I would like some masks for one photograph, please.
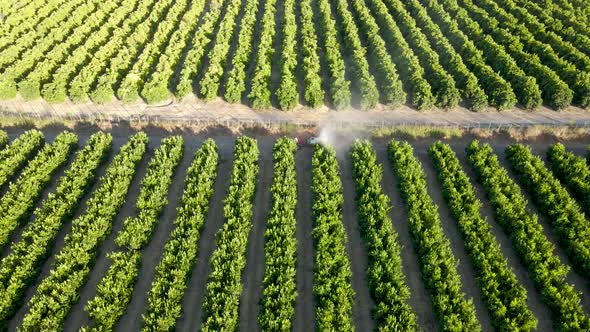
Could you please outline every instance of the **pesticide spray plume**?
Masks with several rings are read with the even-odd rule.
[[[365,139],[370,137],[370,133],[365,130],[352,128],[348,126],[343,128],[340,124],[347,122],[348,123],[353,123],[358,120],[359,112],[349,111],[351,112],[338,112],[330,117],[331,118],[320,124],[317,137],[320,144],[328,145],[334,148],[339,158],[345,156],[348,152],[351,144],[357,139]]]

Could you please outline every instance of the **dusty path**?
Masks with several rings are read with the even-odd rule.
[[[352,287],[355,293],[353,308],[353,323],[356,331],[373,331],[375,326],[371,315],[371,311],[374,307],[374,303],[371,299],[367,279],[368,253],[361,236],[359,223],[357,216],[357,203],[355,197],[356,190],[354,176],[353,178],[351,161],[347,153],[338,156],[343,191],[344,206],[343,204],[343,222],[347,236],[347,252],[351,263],[352,277]]]
[[[490,314],[482,298],[481,289],[477,281],[474,267],[466,250],[462,235],[456,221],[452,218],[451,213],[443,198],[442,187],[437,177],[436,171],[427,153],[428,146],[424,146],[415,152],[421,163],[425,173],[429,196],[438,207],[438,211],[445,236],[450,240],[452,251],[459,264],[457,269],[461,278],[463,292],[465,292],[467,299],[472,299],[475,306],[477,318],[481,325],[483,331],[493,331]]]
[[[268,147],[267,140],[259,141],[260,158],[259,156],[259,171],[257,187],[254,201],[252,227],[249,234],[248,243],[246,265],[245,269],[242,275],[242,292],[240,300],[240,331],[259,331],[258,318],[263,287],[263,280],[265,268],[265,242],[264,235],[271,205],[271,197],[270,188],[272,184],[273,168],[272,145]]]
[[[512,170],[504,152],[505,148],[494,147],[494,151],[498,156],[500,163],[507,169],[510,176],[521,188],[524,197],[527,201],[527,211],[537,215],[539,224],[543,227],[544,233],[554,246],[554,254],[558,256],[563,264],[569,266],[571,269],[567,277],[567,281],[575,287],[576,291],[581,292],[581,302],[582,306],[585,310],[586,314],[590,314],[590,285],[586,279],[575,271],[573,270],[571,261],[566,254],[565,248],[560,245],[558,241],[559,236],[554,230],[554,228],[549,224],[548,219],[544,214],[542,214],[534,203],[532,197],[526,189],[521,186],[521,182],[518,181],[518,178]]]
[[[329,124],[339,127],[387,127],[397,125],[432,125],[441,126],[490,128],[517,126],[528,126],[537,124],[550,125],[565,125],[590,126],[590,111],[573,107],[559,112],[544,108],[531,112],[518,109],[500,112],[493,110],[482,112],[472,112],[467,109],[459,107],[450,111],[438,110],[419,112],[409,107],[404,106],[391,110],[382,106],[377,110],[366,112],[354,110],[335,112],[326,107],[315,110],[299,107],[293,111],[285,112],[275,109],[264,111],[256,111],[244,105],[226,103],[220,99],[205,103],[193,97],[188,97],[182,101],[170,101],[157,105],[148,105],[142,102],[127,104],[117,102],[101,105],[90,103],[77,104],[73,103],[50,104],[42,100],[26,102],[20,98],[8,101],[0,101],[0,115],[22,117],[78,120],[135,121],[166,121],[187,124],[203,123],[224,125],[251,124],[295,124],[313,126]]]
[[[406,279],[406,283],[410,290],[411,296],[408,302],[417,316],[419,327],[424,331],[433,331],[438,330],[439,324],[435,316],[428,293],[423,282],[417,253],[413,246],[409,226],[407,222],[407,215],[402,198],[398,189],[398,182],[394,175],[390,164],[387,158],[386,143],[373,144],[377,152],[378,162],[383,166],[383,176],[382,183],[383,193],[389,197],[392,207],[389,211],[389,215],[392,220],[393,226],[398,235],[397,241],[402,247],[401,251],[403,270]]]
[[[296,164],[298,195],[296,211],[297,229],[296,227],[297,247],[297,264],[296,268],[297,288],[298,295],[296,300],[295,313],[293,324],[293,331],[298,332],[311,332],[315,330],[315,315],[316,305],[313,293],[313,271],[315,252],[312,236],[313,222],[311,215],[311,206],[312,202],[311,187],[312,174],[311,169],[311,162],[314,149],[306,147],[298,151],[296,155]]]
[[[126,311],[119,321],[116,326],[116,330],[127,331],[139,331],[143,323],[142,315],[146,312],[148,304],[148,294],[155,276],[156,268],[160,262],[164,251],[164,247],[169,238],[170,234],[175,227],[173,223],[176,217],[176,208],[179,206],[184,188],[184,181],[187,170],[192,162],[194,152],[198,146],[199,142],[185,142],[184,153],[183,157],[175,171],[168,192],[168,203],[159,218],[158,224],[149,243],[142,251],[141,263],[138,275],[139,277],[134,287],[131,300],[127,307]]]
[[[103,164],[98,167],[94,184],[83,197],[76,209],[74,211],[73,217],[68,219],[57,234],[54,242],[48,257],[40,266],[40,272],[37,278],[33,280],[30,286],[26,291],[23,300],[16,313],[8,325],[8,329],[14,331],[17,327],[21,325],[23,319],[28,309],[27,304],[35,293],[37,288],[43,279],[48,276],[51,269],[55,261],[55,257],[63,248],[65,244],[65,236],[71,232],[72,226],[71,221],[77,218],[86,211],[86,202],[91,197],[91,193],[95,191],[100,185],[99,178],[104,175],[107,167],[111,162],[120,146],[113,139],[113,147],[108,157]],[[87,138],[80,136],[80,142],[85,142]],[[19,231],[18,238],[22,235],[22,231]],[[44,199],[47,197],[44,194]]]
[[[65,321],[64,328],[65,331],[77,331],[83,326],[88,326],[92,323],[84,308],[90,299],[95,298],[98,283],[106,274],[111,264],[111,260],[105,256],[117,248],[115,241],[117,234],[122,228],[124,219],[135,214],[135,203],[139,194],[141,181],[146,173],[148,163],[153,156],[154,150],[159,144],[160,140],[157,138],[150,138],[147,150],[137,169],[131,184],[124,204],[113,221],[113,226],[110,234],[99,248],[98,253],[94,265],[89,274],[88,279],[80,291],[80,296],[78,301],[71,309]]]
[[[206,288],[207,279],[210,272],[210,258],[215,248],[215,235],[224,223],[223,210],[223,201],[229,186],[229,182],[233,161],[233,156],[231,150],[233,147],[233,143],[220,146],[220,142],[216,141],[219,147],[219,163],[217,176],[206,221],[202,230],[198,245],[198,250],[197,259],[185,291],[182,306],[183,310],[181,315],[177,321],[176,328],[177,331],[193,331],[198,330],[201,324],[202,314],[202,304]]]
[[[527,292],[527,306],[538,320],[537,331],[549,331],[553,329],[553,325],[550,308],[544,304],[541,295],[537,290],[527,270],[518,257],[517,253],[512,245],[511,238],[503,231],[501,226],[496,221],[494,217],[494,210],[490,202],[485,195],[485,191],[481,185],[476,181],[476,177],[474,172],[468,161],[467,155],[465,152],[465,145],[461,144],[452,146],[462,166],[462,168],[470,179],[475,191],[476,196],[480,201],[482,206],[479,213],[484,217],[490,226],[492,233],[499,244],[502,253],[512,271],[515,275],[520,285],[524,287]]]

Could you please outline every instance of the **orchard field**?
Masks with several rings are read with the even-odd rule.
[[[12,128],[0,134],[0,329],[27,331],[171,331],[355,331],[505,331],[590,331],[590,221],[584,216],[590,212],[590,169],[587,163],[587,142],[573,141],[563,144],[542,140],[519,144],[502,138],[487,142],[458,137],[441,142],[430,139],[415,140],[353,139],[351,134],[335,134],[328,144],[298,147],[291,138],[262,135],[241,136],[144,133],[110,133],[80,130],[75,133],[52,128],[42,131]]]
[[[152,104],[194,96],[203,101],[223,100],[233,104],[244,104],[256,109],[320,108],[325,105],[333,109],[373,109],[383,105],[389,110],[405,104],[419,110],[465,108],[474,110],[519,108],[533,110],[545,106],[558,111],[572,106],[586,109],[590,103],[590,5],[584,0],[183,0],[0,0],[0,99],[29,101],[41,98],[51,103],[76,102],[108,103],[118,99],[126,103],[141,101]]]

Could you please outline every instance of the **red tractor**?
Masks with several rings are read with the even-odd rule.
[[[306,139],[302,137],[295,137],[294,140],[295,142],[298,146],[300,148],[304,146],[312,146],[316,144],[319,144],[319,138],[313,136]]]

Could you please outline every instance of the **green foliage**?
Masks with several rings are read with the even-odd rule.
[[[444,197],[451,211],[452,216],[457,222],[472,262],[476,268],[476,272],[484,300],[492,318],[492,323],[497,330],[507,330],[530,331],[536,328],[537,320],[527,307],[527,292],[518,282],[502,253],[499,245],[492,233],[489,225],[479,212],[481,205],[467,176],[462,170],[458,159],[449,145],[438,142],[430,146],[429,153],[437,170],[438,178],[442,185]]]
[[[271,105],[271,99],[270,85],[272,66],[272,60],[274,53],[275,21],[276,5],[277,0],[266,0],[264,7],[264,12],[260,24],[260,30],[257,42],[258,46],[254,61],[255,65],[253,75],[251,82],[251,90],[248,96],[251,106],[256,109],[268,109]]]
[[[136,10],[137,0],[131,1],[120,1],[117,6],[103,9],[107,11],[107,21],[100,25],[100,29],[90,26],[89,28],[98,29],[95,30],[73,50],[69,56],[62,60],[51,75],[48,83],[43,84],[41,94],[46,101],[51,102],[64,102],[67,97],[67,84],[80,68],[84,64],[90,61],[91,56],[101,45],[105,44],[110,37],[113,29],[118,30],[123,21],[130,15],[136,15],[131,13]]]
[[[281,63],[281,76],[279,86],[275,92],[279,105],[282,110],[290,110],[297,106],[299,97],[297,83],[297,78],[295,72],[297,65],[297,26],[295,12],[295,0],[284,0],[283,29],[283,35],[281,55],[280,59]]]
[[[471,70],[467,67],[466,62],[453,47],[438,25],[436,25],[425,9],[418,0],[411,0],[404,3],[405,7],[415,20],[418,26],[426,36],[430,42],[431,47],[438,52],[441,65],[452,75],[456,82],[456,86],[460,91],[463,98],[467,101],[470,108],[475,111],[481,110],[487,106],[488,102],[488,98],[482,84]]]
[[[22,330],[46,330],[53,331],[63,329],[63,322],[74,303],[78,300],[81,289],[87,279],[97,254],[97,250],[111,231],[113,220],[125,200],[132,179],[138,165],[146,149],[148,138],[143,132],[132,136],[127,144],[122,147],[107,169],[105,174],[100,180],[100,186],[86,203],[86,211],[72,222],[72,231],[66,236],[64,248],[56,256],[53,268],[49,274],[40,284],[28,305],[28,311],[23,320]]]
[[[571,152],[566,151],[565,147],[560,143],[556,143],[547,151],[547,157],[552,167],[553,174],[571,190],[573,195],[578,199],[582,208],[587,215],[590,214],[590,171],[583,157],[578,157]]]
[[[563,331],[581,331],[590,329],[590,319],[584,315],[584,311],[580,304],[580,294],[565,280],[570,267],[563,264],[554,253],[554,247],[544,234],[542,226],[538,223],[536,215],[529,214],[526,210],[526,202],[519,188],[510,178],[506,170],[500,166],[497,158],[488,144],[481,144],[475,140],[466,148],[469,160],[474,169],[479,181],[483,186],[495,212],[496,219],[512,239],[513,245],[519,257],[528,270],[530,275],[541,294],[543,300],[552,310],[556,328]]]
[[[554,32],[549,29],[543,24],[539,22],[537,18],[512,0],[499,0],[496,2],[476,0],[477,4],[488,9],[495,15],[504,11],[509,11],[515,18],[511,20],[519,23],[522,27],[534,32],[535,39],[550,46],[559,56],[576,66],[579,71],[590,72],[590,57],[577,49],[574,45],[564,40]],[[577,32],[581,34],[581,30]]]
[[[252,41],[257,19],[257,15],[259,2],[255,0],[247,0],[243,17],[240,23],[240,31],[238,37],[238,43],[237,48],[232,59],[232,68],[228,75],[225,85],[225,92],[224,96],[225,100],[231,103],[237,103],[241,101],[244,92],[246,88],[245,77],[246,79],[246,67],[253,56],[252,51]]]
[[[356,184],[357,212],[362,233],[369,256],[369,264],[367,272],[367,277],[372,297],[376,304],[373,310],[373,316],[377,323],[377,329],[385,331],[417,331],[417,318],[408,303],[410,292],[405,282],[402,268],[401,249],[397,241],[397,234],[392,226],[392,222],[388,215],[389,205],[389,199],[382,191],[380,184],[383,170],[377,162],[377,157],[369,141],[356,141],[351,148],[351,155]]]
[[[191,1],[188,9],[183,13],[177,28],[173,32],[168,41],[168,43],[161,53],[156,56],[155,69],[147,80],[141,91],[141,96],[149,103],[159,102],[168,99],[171,95],[168,89],[168,85],[175,73],[176,65],[180,60],[184,51],[188,47],[189,37],[193,35],[198,26],[193,22],[198,22],[199,16],[203,11],[205,4],[204,0],[199,1]],[[193,47],[203,47],[200,45],[193,45]]]
[[[183,139],[179,136],[171,136],[162,140],[160,147],[157,149],[153,158],[149,163],[146,174],[142,181],[139,195],[136,202],[137,214],[135,217],[127,218],[123,224],[123,228],[117,235],[116,242],[119,246],[132,250],[140,250],[148,243],[154,229],[157,225],[159,215],[163,209],[168,203],[167,197],[168,189],[171,183],[174,172],[183,155]]]
[[[367,60],[366,51],[361,42],[359,35],[358,29],[351,13],[348,8],[348,2],[344,0],[338,0],[335,5],[336,9],[336,16],[340,24],[340,30],[343,37],[344,50],[349,54],[347,54],[351,59],[352,67],[352,75],[360,94],[360,105],[361,109],[365,110],[374,108],[377,104],[379,100],[379,94],[375,80],[369,71],[369,64]],[[397,74],[393,71],[389,73],[393,75],[392,79],[396,80]],[[365,4],[357,4],[362,7]],[[390,57],[385,57],[382,61]],[[374,38],[378,38],[376,35]]]
[[[399,187],[408,212],[408,220],[413,242],[419,256],[422,274],[442,330],[447,331],[480,331],[481,327],[475,315],[475,308],[471,299],[467,300],[465,295],[461,290],[461,280],[457,270],[457,262],[452,252],[449,240],[444,234],[436,206],[428,194],[426,185],[425,174],[420,163],[413,154],[413,148],[406,142],[392,141],[388,146],[388,154],[394,170],[399,180]]]
[[[45,146],[27,166],[16,181],[10,184],[8,191],[4,194],[0,200],[0,249],[4,248],[10,240],[10,236],[19,225],[27,220],[34,207],[36,202],[51,179],[51,175],[61,166],[66,162],[69,156],[77,145],[78,139],[76,135],[70,132],[63,132],[57,136],[51,144]]]
[[[156,269],[156,275],[149,291],[148,302],[148,307],[143,317],[144,322],[143,331],[163,330],[167,331],[173,329],[182,309],[181,304],[191,271],[197,258],[197,250],[201,231],[204,225],[217,172],[218,158],[217,147],[212,139],[207,139],[195,154],[193,161],[187,172],[181,205],[177,209],[176,226],[164,248],[164,253],[161,260]]]
[[[468,38],[466,34],[460,29],[456,20],[436,1],[431,1],[425,4],[432,18],[439,26],[443,33],[459,54],[463,54],[463,59],[468,67],[478,78],[487,95],[490,104],[500,110],[508,109],[512,107],[516,104],[517,100],[516,96],[510,83],[497,73],[485,62],[488,58],[488,54],[477,48],[474,42]]]
[[[142,181],[139,196],[135,204],[137,211],[136,216],[128,218],[124,221],[123,228],[117,235],[116,242],[120,248],[108,254],[112,263],[106,275],[98,284],[96,296],[87,303],[85,309],[96,324],[93,329],[98,331],[113,330],[118,319],[123,315],[130,300],[139,271],[141,259],[141,249],[147,245],[158,222],[158,217],[168,202],[167,196],[174,172],[183,155],[183,139],[179,136],[173,136],[164,139],[149,164],[145,176]]]
[[[501,74],[514,88],[519,103],[526,109],[533,109],[539,107],[543,100],[541,94],[541,90],[535,78],[526,74],[518,65],[516,61],[507,53],[505,47],[499,44],[489,35],[485,34],[478,22],[472,19],[465,8],[458,5],[456,0],[441,0],[449,14],[453,16],[460,27],[474,42],[480,50],[482,50],[488,60],[487,62],[493,69]]]
[[[215,37],[214,45],[209,55],[209,63],[206,71],[199,84],[200,90],[200,95],[206,100],[211,100],[217,97],[224,72],[226,68],[227,59],[230,49],[233,35],[242,3],[241,1],[231,1],[225,12],[225,14]],[[246,11],[251,11],[254,1],[248,1],[246,5]],[[215,26],[211,24],[211,30]],[[199,30],[203,30],[202,26]],[[208,24],[208,21],[203,24]]]
[[[305,88],[304,96],[308,106],[313,107],[320,107],[324,102],[324,91],[322,87],[322,80],[320,76],[321,67],[320,60],[318,53],[318,45],[314,19],[314,11],[312,6],[313,0],[303,0],[299,2],[300,10],[302,49],[302,58],[303,77]]]
[[[520,41],[518,34],[516,36],[499,26],[499,21],[490,15],[486,10],[476,7],[470,2],[466,2],[466,8],[470,9],[473,15],[484,31],[494,37],[496,41],[505,45],[507,51],[527,74],[536,78],[539,83],[541,89],[544,102],[556,109],[562,109],[570,105],[573,97],[573,93],[554,71],[542,64],[538,56],[523,52],[524,46]],[[505,13],[501,19],[511,22],[511,27],[515,27],[519,24],[513,18]],[[520,30],[524,38],[531,39],[532,35],[525,30]],[[493,9],[490,13],[494,13]]]
[[[256,140],[248,137],[241,137],[237,139],[234,153],[235,158],[231,176],[229,189],[225,199],[224,214],[226,221],[216,235],[216,243],[217,249],[213,252],[210,262],[211,269],[207,285],[203,307],[203,318],[202,331],[217,331],[221,330],[232,331],[237,330],[239,322],[239,314],[240,296],[242,288],[241,279],[246,263],[246,254],[248,238],[252,223],[252,208],[256,187],[256,180],[259,168],[257,163],[259,152]]]
[[[90,137],[84,149],[78,152],[75,160],[59,181],[56,191],[50,194],[40,207],[34,213],[35,217],[31,223],[23,232],[19,241],[12,245],[9,255],[4,258],[0,265],[0,321],[5,322],[13,315],[18,308],[26,290],[40,272],[40,266],[49,255],[51,251],[51,246],[61,227],[73,214],[86,192],[91,188],[96,176],[96,170],[106,158],[111,147],[112,136],[99,132]]]
[[[4,148],[8,143],[9,139],[7,134],[5,131],[1,130],[0,131],[0,149]],[[3,157],[2,160],[4,159]]]
[[[7,147],[0,152],[0,187],[7,183],[11,177],[15,175],[36,152],[41,148],[44,143],[44,137],[43,133],[37,130],[29,130],[22,134]]]
[[[168,43],[173,37],[173,32],[178,30],[180,21],[185,15],[189,15],[189,21],[192,21],[191,17],[198,16],[199,10],[203,6],[196,2],[190,2],[198,8],[190,10],[188,0],[176,0],[164,17],[160,17],[155,33],[146,35],[145,38],[149,38],[150,42],[146,44],[137,58],[136,58],[130,71],[128,71],[119,84],[116,93],[118,98],[126,102],[131,102],[136,101],[139,97],[148,75],[156,64],[160,56],[165,56],[164,59],[170,58],[166,54],[162,54],[166,48]],[[156,87],[152,92],[153,85],[149,85],[143,92],[149,102],[156,102],[160,92]],[[161,84],[166,83],[165,77],[160,76],[158,72],[154,78]],[[185,66],[191,66],[191,58],[187,55]],[[168,66],[164,62],[163,66]],[[178,52],[177,48],[173,50]]]
[[[389,47],[389,51],[399,70],[409,95],[411,104],[420,110],[430,109],[435,102],[431,86],[425,78],[425,72],[418,59],[403,36],[400,30],[385,4],[382,0],[370,0],[369,4],[375,14],[375,18],[383,31],[383,36]]]
[[[265,269],[260,313],[258,319],[262,331],[291,331],[295,308],[295,301],[297,297],[296,268],[297,249],[295,212],[297,203],[297,174],[295,168],[295,154],[298,147],[292,138],[280,138],[276,143],[274,149],[274,168],[273,183],[270,189],[272,196],[271,209],[265,233]]]
[[[342,185],[339,175],[339,170],[335,152],[330,146],[315,145],[312,161],[312,212],[314,223],[312,234],[316,250],[313,291],[317,302],[316,317],[316,328],[320,331],[353,331],[352,318],[352,306],[355,295],[351,285],[352,274],[349,259],[346,252],[347,236],[342,221],[343,198],[342,191]]]
[[[328,66],[330,97],[333,105],[336,109],[340,109],[349,107],[351,102],[350,81],[346,79],[345,72],[345,66],[340,47],[337,35],[336,22],[332,16],[332,9],[328,0],[318,0],[319,21],[318,22],[319,31],[318,38],[322,43],[326,62]]]
[[[101,54],[107,63],[101,74],[96,73],[94,68],[85,74],[97,78],[95,83],[88,81],[84,84],[83,91],[86,87],[90,88],[88,95],[95,103],[103,103],[110,102],[115,95],[115,87],[119,87],[116,93],[122,99],[129,101],[137,98],[139,94],[139,82],[131,72],[147,65],[160,50],[154,51],[155,46],[146,47],[152,39],[152,32],[161,26],[156,43],[162,43],[161,36],[174,27],[167,20],[174,20],[180,12],[184,12],[186,2],[182,1],[176,2],[169,0],[162,0],[149,7],[152,3],[148,1],[142,1],[147,8],[141,7],[142,19],[146,12],[150,14],[141,23],[135,26],[127,27],[130,34],[114,41],[118,42],[112,45],[118,52],[112,54],[108,51]],[[145,72],[140,75],[147,75]],[[158,24],[162,22],[167,24]]]
[[[203,23],[193,37],[191,43],[192,47],[188,51],[184,60],[184,65],[181,70],[176,87],[174,90],[177,96],[185,96],[193,92],[193,81],[199,73],[206,50],[211,40],[213,32],[221,14],[225,0],[214,0],[209,5],[209,10],[203,19]],[[237,5],[235,0],[232,0],[233,6],[231,9],[233,11]]]
[[[100,7],[96,4],[100,1],[84,1],[74,0],[64,4],[45,20],[18,38],[10,45],[0,51],[0,70],[2,74],[0,80],[0,98],[12,98],[16,96],[17,87],[22,96],[28,100],[40,98],[41,83],[48,79],[51,72],[55,67],[68,53],[69,49],[77,45],[99,24],[105,16],[103,9],[112,8],[114,1],[102,1]],[[89,23],[83,24],[88,19]],[[74,9],[76,14],[72,15]]]
[[[508,146],[506,153],[513,169],[518,175],[520,181],[529,192],[542,213],[546,215],[550,224],[557,233],[560,244],[566,248],[566,252],[573,264],[574,269],[586,277],[590,277],[590,225],[578,205],[545,166],[542,160],[538,157],[533,155],[529,148],[519,144]]]
[[[152,17],[157,17],[160,13],[160,8],[165,7],[167,2],[161,0],[153,7],[153,1],[139,1],[120,26],[112,32],[107,41],[101,45],[99,49],[94,52],[91,57],[85,65],[78,69],[69,80],[68,93],[71,100],[78,101],[85,101],[89,99],[91,89],[100,75],[105,73],[106,69],[110,67],[111,60],[120,59],[125,53],[118,53],[121,45],[125,46],[132,41],[138,41],[137,34],[145,30],[143,27],[153,21]],[[114,94],[114,89],[105,89],[103,82],[103,87],[100,92],[96,91],[92,94],[94,102],[106,102],[111,100]],[[66,67],[62,75],[58,69],[54,80],[54,84],[59,85],[63,84],[62,77],[70,75]],[[124,6],[133,3],[125,1]],[[121,64],[121,62],[114,61],[113,64]],[[131,39],[133,35],[136,39]]]
[[[387,0],[393,12],[393,15],[397,20],[399,28],[415,53],[425,71],[425,76],[431,86],[435,105],[442,108],[451,108],[456,106],[460,100],[460,91],[456,88],[454,79],[440,64],[439,57],[430,46],[426,37],[417,26],[413,17],[405,10],[401,1],[395,0]]]

